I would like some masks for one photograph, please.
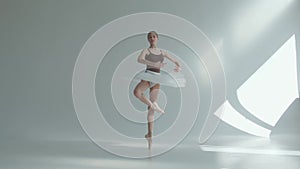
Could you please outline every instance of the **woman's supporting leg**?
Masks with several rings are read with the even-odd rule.
[[[149,107],[148,108],[148,114],[147,118],[148,122],[148,132],[145,137],[147,138],[148,137],[152,137],[154,122],[154,110]],[[150,88],[150,100],[152,103],[157,101],[159,92],[160,86],[161,85],[158,84],[154,85],[154,86]]]

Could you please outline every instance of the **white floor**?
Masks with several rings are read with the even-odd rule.
[[[235,141],[229,142],[230,138],[223,138],[224,144],[217,144],[217,141],[211,140],[214,144],[199,145],[196,140],[191,139],[183,141],[182,143],[173,149],[161,155],[149,158],[139,159],[134,159],[119,157],[109,153],[101,149],[89,140],[65,141],[44,140],[36,141],[20,141],[14,140],[2,142],[1,147],[1,168],[10,169],[15,169],[19,168],[26,169],[43,168],[48,169],[63,169],[67,168],[78,169],[92,168],[107,169],[143,169],[162,168],[183,169],[181,168],[198,169],[264,169],[268,168],[277,169],[300,169],[300,152],[296,149],[287,149],[283,147],[274,147],[270,146],[270,141],[255,138],[251,139],[242,136],[239,138],[235,136]],[[144,150],[148,152],[146,139]],[[140,147],[132,146],[132,151]],[[160,146],[155,144],[155,139],[152,146]],[[298,142],[298,147],[300,147],[300,142]]]
[[[188,137],[177,146],[169,151],[160,155],[152,157],[140,159],[135,159],[120,157],[112,154],[103,150],[84,135],[72,138],[67,136],[63,139],[54,137],[43,138],[37,139],[28,137],[27,139],[23,138],[5,137],[0,139],[0,166],[4,169],[68,169],[66,168],[79,169],[95,168],[100,169],[144,169],[161,168],[180,169],[184,168],[193,169],[290,169],[300,169],[300,130],[299,126],[300,114],[300,107],[299,100],[296,100],[289,108],[272,131],[270,139],[260,138],[244,134],[224,123],[220,123],[216,131],[209,141],[202,145],[198,144],[198,138],[194,138]],[[120,143],[114,141],[115,148],[128,149],[132,151],[143,151],[151,156],[151,151],[148,150],[148,143],[146,139],[144,143],[138,145],[131,143]],[[152,141],[152,151],[165,145],[157,142],[154,138]]]
[[[162,155],[145,159],[129,159],[115,156],[100,149],[92,143],[88,141],[68,142],[48,142],[30,142],[24,143],[11,142],[9,146],[1,148],[1,167],[6,169],[15,168],[31,169],[38,168],[52,169],[65,168],[83,169],[87,168],[124,169],[131,168],[129,169],[167,168],[180,169],[184,168],[211,169],[264,169],[268,168],[277,169],[300,169],[300,159],[299,152],[292,154],[279,155],[271,151],[252,149],[243,149],[236,147],[227,148],[229,147],[204,146],[204,148],[194,143],[186,143],[181,145]],[[208,151],[203,151],[205,149]],[[272,155],[273,153],[277,155]]]

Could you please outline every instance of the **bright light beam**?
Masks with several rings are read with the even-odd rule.
[[[215,115],[228,124],[240,130],[250,134],[262,137],[266,137],[268,138],[271,132],[271,131],[263,127],[262,127],[247,119],[234,109],[231,104],[227,101],[225,101],[222,106],[220,106],[218,110],[215,113]]]
[[[200,145],[200,147],[203,151],[214,152],[231,153],[248,154],[252,154],[267,155],[271,155],[290,156],[300,156],[300,152],[295,150],[288,150],[274,149],[270,149],[252,148],[247,148],[232,146],[216,146],[204,145]]]
[[[252,2],[251,4],[247,5],[243,8],[241,7],[232,17],[232,22],[230,25],[232,26],[231,31],[232,29],[232,36],[234,44],[237,50],[243,50],[244,47],[246,47],[261,35],[266,30],[268,30],[277,17],[290,5],[293,0],[277,0],[273,1],[256,1],[256,3]]]
[[[240,102],[243,107],[256,117],[261,120],[274,127],[278,121],[290,105],[295,99],[299,97],[297,75],[296,52],[295,39],[295,35],[293,35],[277,50],[275,54],[271,57],[237,90],[237,95]]]

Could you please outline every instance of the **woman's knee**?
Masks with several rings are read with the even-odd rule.
[[[143,94],[139,89],[135,88],[134,91],[134,96],[138,98],[140,98],[142,95]]]

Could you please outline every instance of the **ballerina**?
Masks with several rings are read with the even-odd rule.
[[[159,70],[164,67],[166,63],[163,62],[165,57],[175,64],[175,72],[179,72],[181,69],[180,63],[176,60],[167,52],[157,48],[158,34],[154,31],[152,31],[147,34],[147,38],[150,45],[150,48],[144,49],[138,57],[138,62],[146,65],[146,71],[142,73],[137,75],[141,80],[137,85],[134,90],[134,94],[137,98],[148,106],[148,113],[147,117],[148,123],[148,132],[145,136],[147,139],[152,137],[153,130],[154,112],[158,112],[164,115],[165,111],[161,108],[160,108],[157,102],[159,93],[160,85],[165,83],[170,86],[176,87],[183,87],[185,84],[185,79],[182,77],[176,80],[163,71]],[[150,95],[149,93],[150,98],[145,97],[144,92],[150,87]]]

